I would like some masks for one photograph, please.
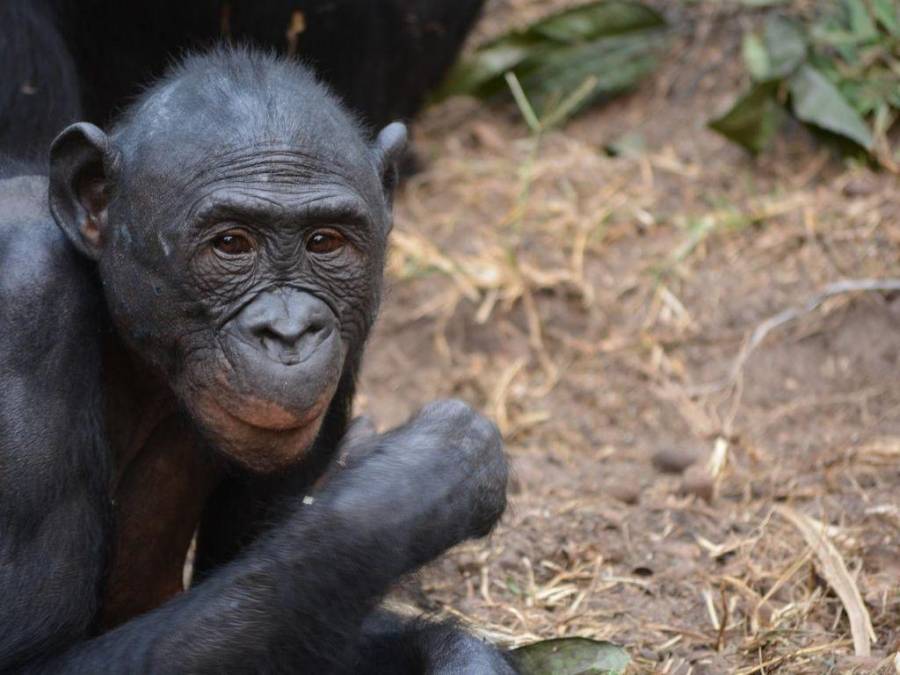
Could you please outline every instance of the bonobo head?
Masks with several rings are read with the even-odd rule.
[[[200,428],[220,450],[252,469],[269,472],[302,457],[315,437],[345,369],[358,356],[378,307],[396,161],[405,146],[406,132],[401,124],[390,125],[372,142],[336,99],[301,65],[251,51],[227,49],[189,58],[134,104],[108,135],[90,124],[76,124],[63,131],[51,148],[50,203],[54,218],[80,252],[97,262],[112,320],[130,348],[165,376]]]

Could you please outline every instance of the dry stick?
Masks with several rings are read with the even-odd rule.
[[[723,424],[724,435],[730,435],[741,401],[743,390],[743,369],[752,354],[773,330],[814,311],[829,299],[839,295],[857,292],[900,292],[900,279],[889,278],[887,279],[867,279],[845,280],[830,284],[800,307],[788,308],[772,316],[758,325],[746,340],[733,364],[729,375],[723,382],[709,387],[708,392],[720,391],[732,387],[733,393],[729,412]]]
[[[720,587],[720,592],[722,604],[722,616],[718,631],[716,642],[716,651],[720,653],[725,645],[726,632],[728,628],[730,613],[726,594],[724,586]]]
[[[771,666],[778,666],[790,659],[794,659],[819,652],[833,650],[847,644],[848,640],[839,640],[825,644],[812,646],[800,649],[790,654],[777,656],[764,662],[760,661],[758,665],[734,671],[735,675],[753,675],[757,673],[765,674],[767,668]]]
[[[848,570],[842,557],[821,528],[805,515],[786,506],[778,506],[775,510],[798,529],[814,552],[819,562],[822,575],[838,595],[850,622],[851,632],[856,656],[867,657],[871,655],[871,644],[877,641],[870,615],[863,601],[859,590]]]
[[[844,294],[858,292],[900,292],[900,279],[860,279],[856,280],[844,280],[827,285],[822,291],[799,308],[789,308],[778,313],[758,325],[750,336],[745,342],[731,370],[730,383],[736,382],[749,357],[773,330],[814,311],[825,302],[833,297]]]

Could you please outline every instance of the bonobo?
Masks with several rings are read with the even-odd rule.
[[[460,401],[432,402],[400,428],[379,434],[348,422],[363,345],[378,307],[396,161],[406,141],[403,125],[389,124],[374,141],[302,65],[246,50],[222,50],[188,58],[137,100],[108,134],[85,122],[66,128],[52,145],[48,177],[21,175],[0,181],[0,672],[104,672],[513,673],[501,652],[448,624],[402,620],[378,607],[392,583],[460,541],[487,534],[504,510],[507,469],[497,430]],[[182,568],[196,531],[194,582],[183,591]]]
[[[377,128],[395,119],[409,120],[418,112],[428,92],[438,84],[456,57],[485,0],[127,0],[0,0],[0,153],[43,159],[50,141],[66,124],[83,119],[105,125],[113,114],[164,71],[174,55],[224,39],[294,54],[310,65],[367,124]]]

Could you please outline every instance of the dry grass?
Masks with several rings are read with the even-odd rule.
[[[664,69],[640,91],[544,136],[539,148],[513,106],[485,107],[457,99],[429,112],[417,132],[428,167],[406,185],[400,199],[389,269],[391,289],[365,372],[361,404],[384,425],[395,423],[430,397],[462,395],[494,417],[505,434],[516,474],[509,513],[491,539],[462,546],[404,588],[400,601],[458,617],[505,644],[518,645],[550,636],[577,635],[615,640],[633,653],[636,673],[864,673],[900,649],[900,304],[890,293],[844,293],[828,296],[753,343],[753,330],[783,309],[804,306],[830,284],[846,278],[896,278],[900,269],[900,191],[895,177],[840,163],[799,132],[756,163],[702,127],[739,90],[742,76],[736,52],[740,27],[754,18],[726,3],[664,5],[683,31]],[[484,31],[547,9],[538,0],[495,2]],[[612,159],[601,150],[605,144],[633,130],[644,136],[645,152]],[[654,455],[686,450],[696,458],[683,474],[662,474],[654,466]]]

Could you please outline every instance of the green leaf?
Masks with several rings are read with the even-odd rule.
[[[603,97],[609,97],[629,89],[654,70],[657,64],[655,54],[659,45],[660,35],[654,31],[643,31],[633,35],[608,37],[597,41],[573,46],[546,53],[541,62],[533,65],[521,78],[523,86],[529,97],[544,114],[578,88],[589,78],[594,78],[595,84],[591,92],[580,100],[579,110]]]
[[[877,21],[891,34],[895,36],[900,36],[900,7],[895,0],[872,0],[872,6],[873,14]]]
[[[641,3],[628,0],[600,0],[548,16],[523,29],[512,31],[478,48],[472,56],[455,67],[433,99],[439,100],[458,93],[487,98],[507,90],[504,75],[510,71],[515,73],[529,99],[545,114],[549,104],[561,102],[589,81],[596,81],[595,87],[580,99],[575,111],[606,95],[613,94],[633,86],[656,67],[655,56],[663,42],[664,19],[658,12]]]
[[[855,34],[847,30],[814,25],[811,30],[810,34],[815,43],[839,49],[853,48],[857,46],[859,42]]]
[[[783,111],[776,98],[780,81],[770,81],[756,85],[742,97],[722,116],[710,122],[710,127],[730,140],[739,144],[752,153],[757,154],[767,146],[778,129],[783,115]]]
[[[745,64],[752,77],[755,81],[764,81],[770,78],[771,71],[771,65],[769,59],[768,53],[762,41],[755,35],[751,33],[747,33],[743,38],[742,47],[742,53]]]
[[[514,650],[513,655],[521,675],[621,675],[630,662],[630,657],[622,648],[609,642],[592,640],[585,638],[559,638],[536,643]]]
[[[504,89],[503,78],[504,74],[514,69],[535,52],[536,46],[531,44],[522,35],[509,38],[480,49],[473,58],[459,63],[453,70],[443,86],[434,98],[438,100],[457,94],[468,94],[485,97]]]
[[[807,52],[807,43],[804,34],[794,22],[776,15],[771,17],[766,23],[764,34],[764,42],[770,66],[768,79],[776,79],[786,77],[794,71],[805,61]]]
[[[849,26],[850,30],[856,37],[859,42],[864,42],[876,38],[878,34],[873,17],[863,0],[844,0],[843,4],[849,16]]]
[[[874,146],[872,133],[862,118],[850,105],[835,86],[815,68],[809,65],[804,65],[789,79],[789,87],[793,112],[803,122],[846,138],[868,150],[872,150]]]
[[[637,2],[628,2],[620,0],[604,0],[575,7],[549,16],[537,22],[526,29],[526,35],[538,36],[569,44],[598,39],[605,36],[617,35],[632,31],[664,26],[665,22],[661,15],[650,7]]]

